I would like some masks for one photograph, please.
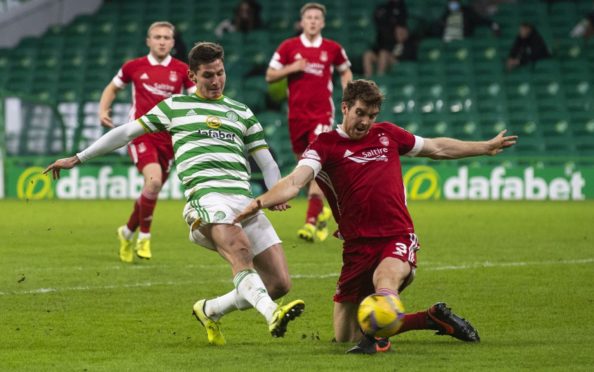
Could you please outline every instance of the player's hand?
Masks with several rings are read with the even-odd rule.
[[[60,169],[71,169],[81,162],[77,156],[73,156],[68,158],[64,158],[57,160],[52,164],[47,167],[43,172],[44,175],[51,171],[53,179],[60,179]]]
[[[262,204],[260,200],[259,199],[255,199],[239,214],[234,219],[233,223],[240,223],[250,217],[254,215],[261,209],[262,209]]]
[[[274,206],[268,208],[269,210],[274,211],[285,211],[291,207],[288,203],[284,202],[286,203],[281,203]]]
[[[516,144],[518,136],[505,136],[507,129],[501,131],[498,135],[487,142],[488,148],[487,154],[492,156],[502,152],[504,148],[510,147]]]
[[[292,70],[294,72],[299,72],[304,71],[307,65],[307,60],[303,58],[297,60],[291,64]]]
[[[111,108],[109,108],[105,110],[100,110],[99,115],[100,122],[102,127],[109,128],[114,128],[113,122],[110,115],[111,113]]]

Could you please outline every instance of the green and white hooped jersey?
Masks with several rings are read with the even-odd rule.
[[[148,132],[167,131],[172,135],[177,174],[184,187],[187,200],[196,200],[209,193],[215,192],[219,193],[252,196],[250,189],[250,174],[247,153],[263,148],[268,148],[262,127],[248,106],[224,96],[216,100],[205,99],[195,95],[173,95],[158,104],[138,120]]]

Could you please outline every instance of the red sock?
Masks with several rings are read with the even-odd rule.
[[[321,197],[313,195],[309,197],[308,202],[308,207],[306,217],[306,222],[314,225],[316,224],[318,215],[322,212],[323,208],[323,201]]]
[[[412,330],[419,330],[428,329],[427,324],[427,311],[423,311],[421,312],[405,314],[402,326],[400,328],[396,334],[397,334]]]
[[[128,220],[127,225],[128,229],[133,232],[136,230],[139,225],[139,204],[140,198],[135,201],[133,211]]]
[[[139,211],[138,215],[140,227],[140,232],[145,233],[150,233],[150,227],[152,222],[153,212],[157,203],[158,193],[154,193],[143,191],[139,199]]]

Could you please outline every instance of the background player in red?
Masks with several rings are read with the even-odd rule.
[[[132,83],[132,107],[130,115],[131,120],[142,116],[158,103],[173,94],[181,93],[184,87],[188,93],[194,93],[196,89],[193,82],[188,78],[188,65],[172,57],[170,53],[174,45],[174,27],[170,22],[154,22],[148,29],[146,43],[150,50],[148,55],[126,62],[103,91],[99,106],[99,116],[102,126],[109,128],[114,127],[110,114],[112,104],[118,91],[124,88],[127,84]],[[159,192],[167,179],[173,162],[173,150],[169,133],[160,132],[152,134],[145,134],[133,140],[128,147],[128,153],[138,169],[144,176],[144,183],[141,195],[135,202],[133,211],[126,225],[119,227],[117,231],[120,242],[120,259],[124,262],[133,262],[132,244],[134,232],[139,229],[135,250],[138,257],[148,259],[152,256],[150,246],[150,227]]]
[[[317,3],[307,3],[301,9],[301,25],[303,32],[300,36],[287,39],[280,44],[270,62],[266,74],[266,82],[274,82],[288,77],[288,122],[293,151],[299,157],[310,143],[321,133],[330,131],[334,123],[334,113],[332,76],[335,66],[339,74],[343,89],[352,78],[351,65],[343,48],[337,42],[321,37],[321,31],[324,27],[325,6]],[[323,205],[323,194],[315,182],[311,182],[308,191],[308,208],[306,216],[306,223],[298,232],[299,237],[312,242],[315,235],[320,240],[325,240],[329,234],[325,224],[331,216],[330,210]]]
[[[320,135],[304,153],[295,170],[276,184],[271,190],[254,200],[237,219],[237,222],[261,209],[283,203],[296,196],[301,188],[315,177],[325,193],[339,227],[338,233],[343,239],[343,265],[334,299],[334,331],[337,342],[361,342],[348,351],[354,353],[375,353],[378,349],[377,340],[361,336],[356,317],[358,305],[367,295],[376,292],[398,295],[414,279],[416,264],[416,252],[419,246],[410,214],[407,209],[400,159],[401,155],[428,157],[434,159],[454,159],[482,155],[495,155],[516,143],[517,136],[505,136],[505,130],[488,141],[462,141],[450,138],[421,138],[389,122],[374,123],[384,99],[376,84],[365,80],[357,80],[348,84],[344,92],[341,107],[344,121],[337,129]],[[439,334],[447,334],[464,341],[479,342],[479,335],[470,323],[452,313],[444,303],[437,303],[425,311],[405,315],[403,324],[398,333],[418,329],[433,329]],[[384,346],[389,348],[389,342],[383,339]]]

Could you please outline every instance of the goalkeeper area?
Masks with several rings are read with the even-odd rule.
[[[416,281],[400,296],[407,312],[424,310],[436,302],[445,301],[458,314],[470,320],[482,336],[480,344],[467,344],[448,337],[434,336],[431,331],[409,332],[392,338],[393,351],[372,356],[344,355],[349,345],[332,343],[332,298],[341,265],[341,242],[331,237],[323,243],[307,244],[295,237],[296,228],[302,224],[306,201],[298,198],[288,212],[266,212],[283,240],[293,284],[288,299],[302,298],[307,308],[299,320],[291,323],[284,339],[272,338],[262,317],[253,310],[232,313],[221,319],[227,345],[219,347],[208,346],[205,331],[191,315],[194,301],[228,292],[232,287],[232,274],[221,256],[188,242],[186,225],[181,217],[182,201],[159,200],[159,211],[154,216],[153,260],[124,265],[118,260],[117,222],[128,214],[130,201],[34,201],[0,200],[0,370],[81,370],[100,371],[127,370],[302,370],[307,371],[372,370],[591,370],[593,365],[594,323],[591,318],[594,298],[594,202],[409,202],[421,246]]]

